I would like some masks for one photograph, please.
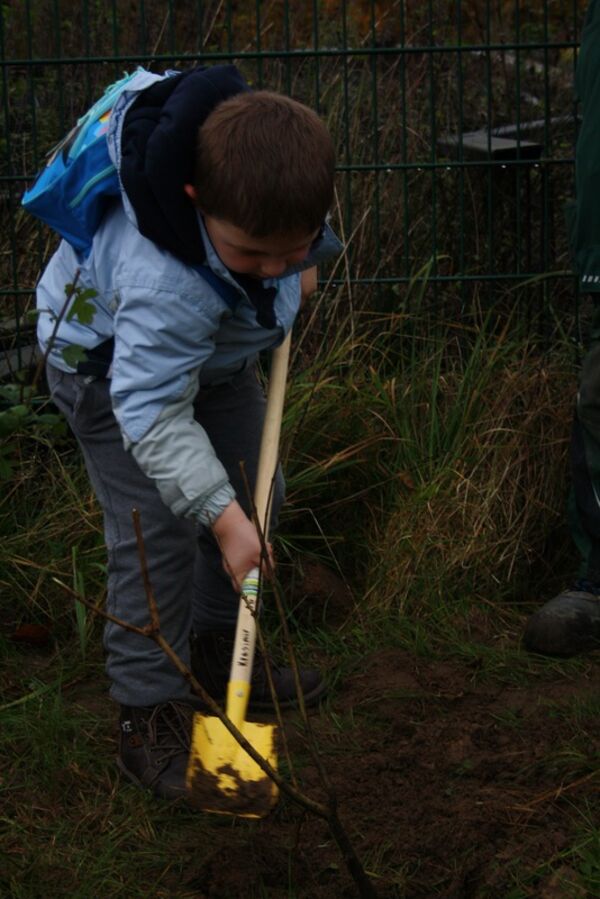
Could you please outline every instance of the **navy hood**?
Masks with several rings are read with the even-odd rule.
[[[239,93],[250,89],[239,70],[234,65],[219,65],[208,68],[200,66],[185,72],[178,73],[145,89],[127,111],[122,131],[120,175],[123,188],[135,212],[139,232],[189,265],[202,265],[206,260],[196,209],[184,191],[184,184],[193,182],[198,129],[219,103]]]

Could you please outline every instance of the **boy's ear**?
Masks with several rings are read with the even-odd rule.
[[[193,185],[185,183],[184,186],[184,191],[192,201],[195,205],[197,202],[197,193]]]

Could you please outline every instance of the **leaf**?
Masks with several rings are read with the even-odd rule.
[[[10,636],[11,641],[18,643],[34,646],[41,646],[45,645],[50,641],[51,635],[49,629],[41,625],[33,623],[20,625]]]
[[[9,414],[16,417],[20,419],[27,417],[30,412],[29,406],[22,404],[19,404],[12,406],[8,413]]]
[[[37,415],[35,420],[37,424],[54,427],[56,425],[62,423],[62,417],[55,413],[42,413]]]
[[[9,400],[12,404],[18,401],[20,397],[20,389],[19,385],[15,384],[8,384],[0,386],[0,397]]]
[[[0,412],[0,437],[5,437],[13,433],[19,426],[19,419],[14,416],[9,412]]]
[[[79,362],[86,361],[87,357],[84,348],[79,345],[72,345],[62,349],[61,354],[66,364],[75,369]]]
[[[0,481],[9,479],[13,473],[13,466],[5,456],[0,455]]]
[[[87,325],[91,324],[96,313],[96,307],[90,300],[97,296],[97,291],[91,288],[85,289],[77,289],[74,296],[71,304],[66,316],[67,321],[70,322],[75,318],[82,324]]]

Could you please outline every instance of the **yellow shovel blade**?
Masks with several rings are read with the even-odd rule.
[[[191,804],[205,811],[244,817],[257,818],[266,816],[276,804],[279,792],[276,785],[236,741],[219,718],[195,713],[190,754],[187,772],[187,784]],[[277,765],[275,738],[275,726],[268,724],[244,722],[240,728],[242,734],[258,753],[275,769]]]

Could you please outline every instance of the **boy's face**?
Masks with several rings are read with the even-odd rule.
[[[204,224],[214,248],[224,265],[235,273],[248,275],[259,279],[276,278],[282,275],[287,268],[305,260],[312,244],[318,233],[318,229],[311,234],[277,235],[264,238],[255,238],[229,222],[209,216],[204,216]]]

